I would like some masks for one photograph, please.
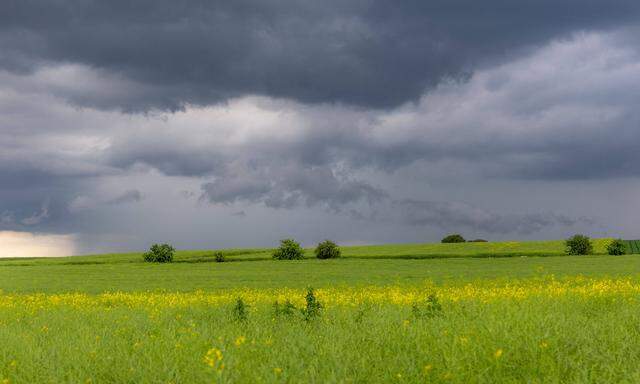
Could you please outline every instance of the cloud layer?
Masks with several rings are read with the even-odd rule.
[[[421,97],[423,93],[446,77],[457,78],[518,52],[579,30],[606,30],[636,23],[640,14],[640,4],[630,0],[609,2],[586,0],[520,2],[459,0],[399,1],[356,0],[315,3],[292,1],[168,1],[164,0],[124,1],[71,0],[50,2],[14,0],[4,4],[0,20],[0,66],[16,73],[36,71],[42,67],[73,63],[90,68],[112,85],[103,89],[93,82],[84,83],[80,92],[59,81],[54,92],[76,104],[104,109],[114,108],[126,111],[177,110],[190,105],[207,105],[251,94],[290,99],[306,103],[340,103],[369,107],[392,107]]]
[[[445,232],[467,230],[479,236],[559,237],[574,231],[632,234],[639,229],[626,205],[638,203],[629,194],[612,201],[612,191],[634,190],[639,175],[640,112],[640,52],[637,47],[638,5],[634,2],[567,1],[560,4],[542,1],[527,6],[495,1],[482,3],[462,1],[397,2],[392,8],[376,0],[305,6],[295,2],[167,3],[165,7],[120,2],[62,1],[44,4],[36,1],[9,2],[0,24],[0,229],[75,235],[80,251],[111,249],[109,243],[140,248],[152,241],[173,241],[190,247],[264,245],[292,233],[311,242],[332,235],[348,243],[435,240]],[[252,225],[252,239],[238,233]]]

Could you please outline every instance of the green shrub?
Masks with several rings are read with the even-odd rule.
[[[218,251],[214,253],[215,262],[224,262],[226,261],[225,256],[223,252]]]
[[[577,234],[572,237],[566,240],[566,253],[569,255],[587,255],[593,253],[593,246],[588,236]]]
[[[305,301],[306,303],[305,307],[302,311],[304,318],[308,321],[312,320],[320,315],[321,307],[322,309],[322,304],[318,300],[315,295],[313,288],[308,288],[307,293],[305,297]]]
[[[297,242],[292,239],[285,239],[280,241],[280,247],[273,252],[273,258],[277,260],[299,260],[304,258],[303,250],[298,242]]]
[[[274,314],[276,317],[283,316],[291,316],[295,314],[297,310],[294,304],[293,304],[288,298],[282,306],[277,300],[276,300],[273,306],[274,310]]]
[[[622,255],[626,254],[626,246],[625,242],[621,239],[615,239],[611,241],[611,242],[607,247],[607,251],[609,255]]]
[[[236,303],[233,309],[233,314],[234,320],[238,321],[239,322],[243,322],[247,320],[248,318],[248,305],[244,303],[243,299],[241,298],[237,298]]]
[[[173,257],[175,250],[173,247],[168,244],[155,244],[151,246],[149,251],[143,254],[143,257],[146,262],[167,263],[173,261]]]
[[[445,237],[440,241],[443,243],[461,243],[465,242],[465,240],[463,236],[459,234],[452,234]]]
[[[417,302],[412,305],[412,311],[413,315],[417,318],[432,318],[442,313],[442,306],[439,301],[435,293],[430,293],[425,302],[422,308]]]
[[[326,240],[320,243],[319,243],[315,250],[315,254],[318,259],[324,259],[337,258],[341,256],[341,250],[336,244],[329,240]]]

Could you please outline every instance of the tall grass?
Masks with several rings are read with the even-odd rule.
[[[575,279],[567,281],[527,280],[442,287],[428,286],[316,291],[323,308],[320,315],[309,321],[299,309],[287,316],[276,316],[272,302],[287,295],[298,308],[304,307],[304,290],[257,290],[210,293],[163,294],[47,295],[0,295],[0,379],[15,383],[54,382],[155,382],[375,382],[569,382],[573,383],[634,382],[640,381],[640,284],[635,280]],[[239,321],[233,309],[240,292],[248,303],[246,319]],[[428,311],[430,296],[435,293],[439,309]]]

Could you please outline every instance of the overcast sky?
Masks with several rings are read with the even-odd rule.
[[[285,237],[294,237],[307,246],[329,237],[341,244],[436,241],[451,231],[491,240],[563,238],[578,231],[593,236],[640,237],[640,1],[542,0],[291,1],[287,0],[179,1],[149,0],[5,0],[0,8],[0,256],[72,254],[145,249],[154,242],[168,242],[181,249],[272,246]]]

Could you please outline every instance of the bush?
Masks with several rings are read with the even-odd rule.
[[[320,312],[322,308],[322,304],[318,300],[312,288],[308,288],[307,293],[305,297],[305,302],[306,304],[302,311],[304,318],[308,321],[312,320],[320,315]]]
[[[341,256],[341,250],[336,244],[329,240],[326,240],[320,243],[319,243],[315,250],[315,254],[318,259],[324,259],[337,258]]]
[[[488,242],[487,240],[483,239],[476,239],[472,240],[467,241],[469,242]]]
[[[146,262],[167,263],[173,261],[173,257],[175,250],[173,247],[168,244],[153,244],[148,252],[144,253],[143,257]]]
[[[285,305],[282,305],[276,300],[273,307],[274,309],[274,313],[276,317],[285,316],[291,316],[295,314],[297,310],[297,309],[293,303],[288,299],[287,299],[284,304]]]
[[[579,234],[577,234],[572,237],[566,240],[566,253],[569,255],[587,255],[593,253],[593,247],[589,237]]]
[[[233,316],[235,320],[239,322],[243,322],[247,320],[248,318],[248,308],[249,306],[245,303],[241,297],[237,298],[235,306],[233,308]]]
[[[465,240],[462,235],[458,234],[452,234],[445,237],[440,241],[443,243],[461,243],[465,242]]]
[[[215,262],[224,262],[226,261],[225,256],[223,253],[223,252],[218,251],[214,253]]]
[[[424,304],[424,307],[421,307],[417,302],[412,305],[412,311],[413,315],[417,318],[430,318],[434,317],[438,315],[442,312],[442,306],[439,301],[435,293],[431,293],[427,298]]]
[[[303,259],[303,250],[298,242],[297,242],[292,239],[285,239],[280,241],[280,247],[273,252],[273,258],[277,260],[298,260]]]
[[[622,255],[626,254],[626,246],[625,242],[621,239],[615,239],[611,241],[611,242],[607,247],[607,251],[609,255]]]

